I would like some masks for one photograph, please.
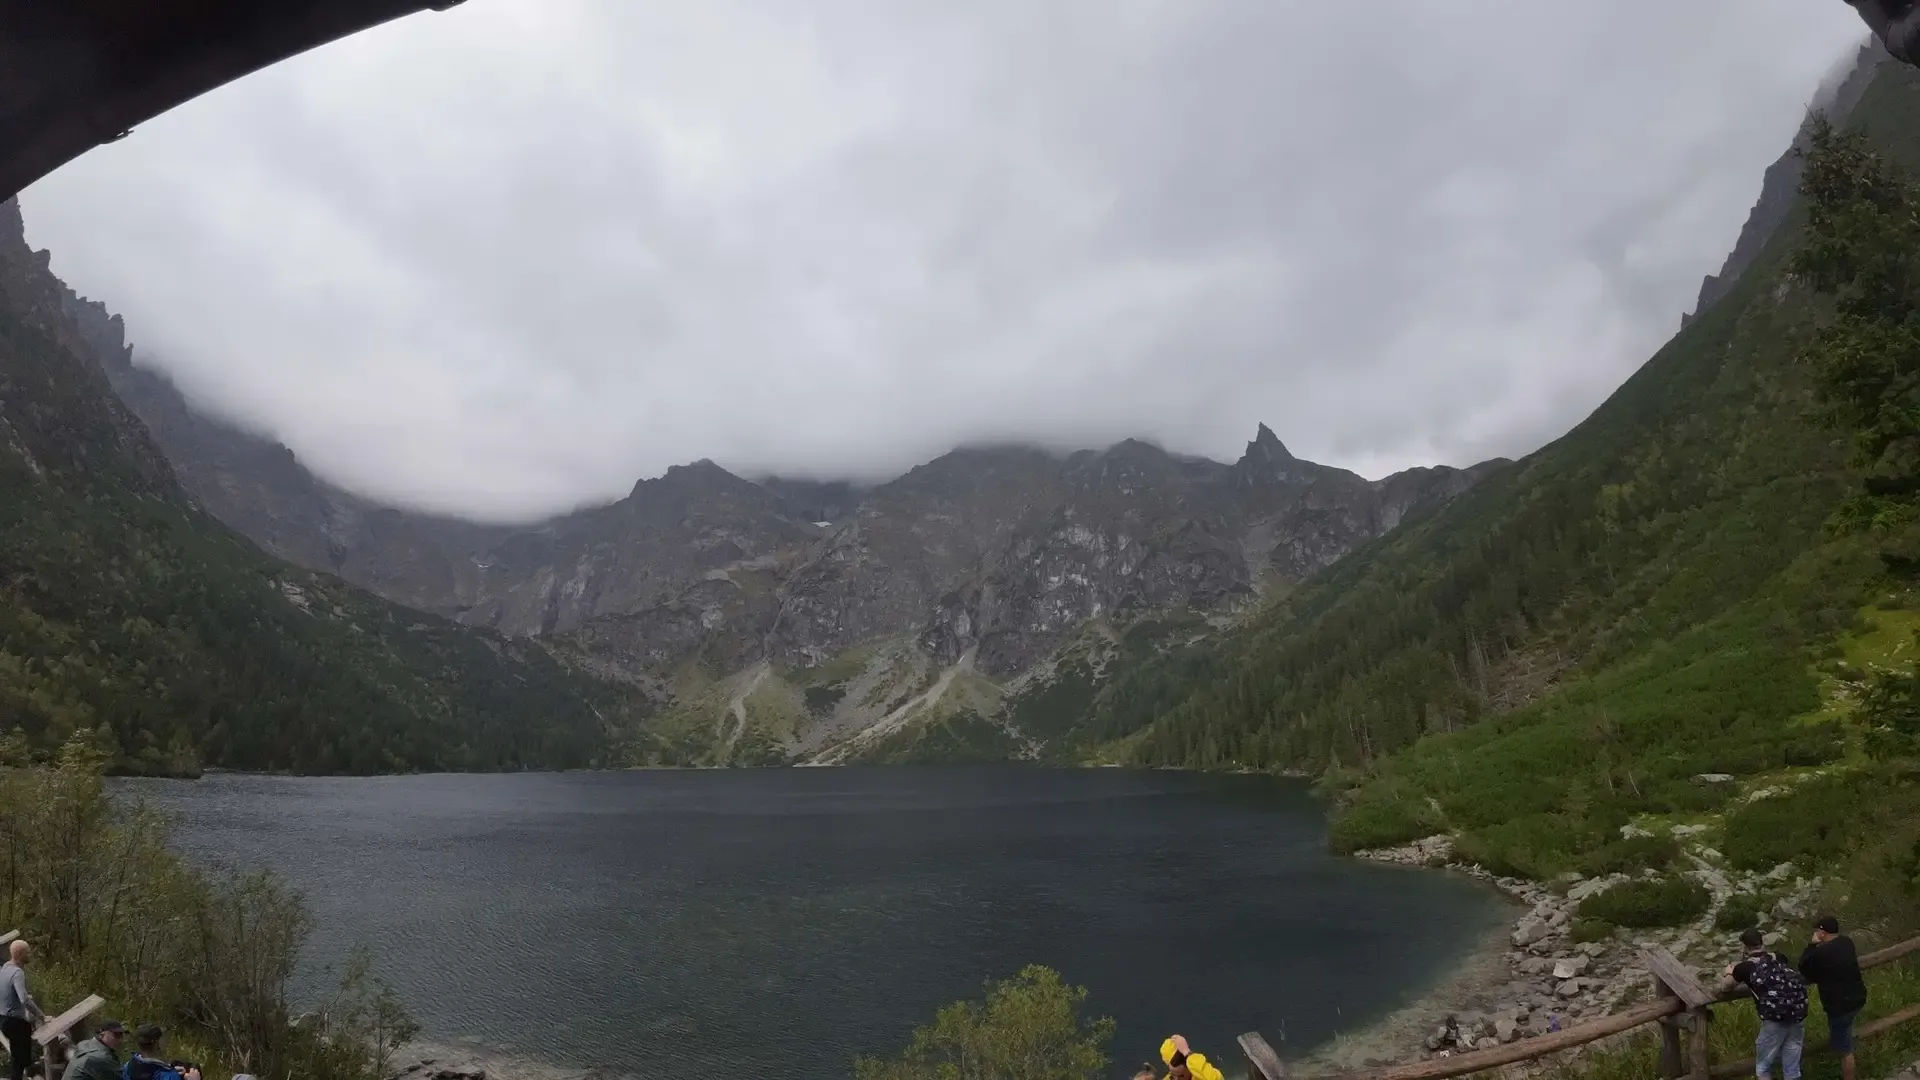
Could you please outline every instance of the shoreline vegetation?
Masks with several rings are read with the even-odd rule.
[[[332,976],[333,990],[315,1009],[296,1015],[289,997],[290,980],[310,925],[302,899],[269,873],[212,874],[193,867],[171,849],[165,818],[143,804],[111,798],[103,782],[113,751],[95,732],[81,728],[62,745],[55,763],[0,772],[0,919],[35,945],[34,994],[52,1014],[95,992],[107,998],[111,1015],[130,1025],[156,1022],[168,1030],[170,1053],[201,1064],[209,1078],[248,1072],[265,1080],[384,1080],[395,1053],[418,1029],[393,990],[371,974],[371,956],[357,950]]]

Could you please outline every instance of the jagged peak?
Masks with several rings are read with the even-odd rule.
[[[1247,455],[1253,455],[1257,449],[1261,456],[1271,460],[1294,460],[1293,456],[1271,428],[1262,421],[1258,425],[1255,438],[1248,445]]]

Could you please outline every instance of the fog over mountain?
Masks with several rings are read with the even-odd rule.
[[[1020,440],[1071,449],[1138,437],[1231,463],[1263,420],[1295,454],[1376,478],[1409,466],[1523,455],[1583,416],[1666,338],[1724,256],[1821,77],[1864,36],[1846,5],[1814,0],[1633,0],[1573,6],[1498,0],[1291,5],[1255,0],[1004,0],[959,6],[927,0],[719,0],[695,5],[473,0],[331,45],[210,94],[71,164],[23,196],[30,237],[74,288],[125,315],[142,362],[163,368],[200,404],[284,442],[325,479],[373,499],[484,519],[522,519],[627,494],[637,480],[704,457],[740,474],[884,479],[967,441]]]

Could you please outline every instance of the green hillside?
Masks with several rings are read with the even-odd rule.
[[[1879,558],[1886,536],[1836,528],[1837,512],[1861,487],[1850,418],[1820,391],[1838,377],[1824,360],[1833,301],[1788,266],[1806,241],[1804,205],[1732,292],[1690,324],[1578,428],[1432,515],[1355,553],[1228,637],[1136,665],[1105,686],[1081,726],[1086,752],[1146,765],[1313,769],[1342,803],[1333,841],[1346,850],[1453,830],[1488,865],[1541,876],[1618,858],[1621,827],[1636,819],[1713,815],[1772,782],[1849,769],[1848,829],[1825,834],[1829,846],[1857,837],[1884,813],[1911,824],[1900,797],[1903,749],[1865,736],[1887,713],[1857,706],[1872,680],[1845,659],[1862,642],[1899,637],[1885,662],[1910,666],[1913,593]],[[1920,166],[1920,78],[1905,66],[1884,65],[1849,122],[1870,147],[1910,169]],[[1876,387],[1898,405],[1893,423],[1914,426],[1911,390],[1890,374]],[[1920,371],[1910,351],[1891,366]],[[1733,783],[1696,780],[1701,774],[1732,774]]]
[[[98,731],[123,771],[191,773],[203,764],[250,769],[344,772],[584,766],[600,759],[606,739],[594,704],[610,715],[620,704],[605,688],[574,678],[541,652],[386,603],[334,580],[279,564],[187,503],[145,431],[114,399],[99,370],[78,356],[50,276],[19,238],[17,209],[0,204],[12,224],[0,219],[0,764],[47,759],[77,728]]]

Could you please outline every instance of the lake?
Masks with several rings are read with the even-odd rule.
[[[305,991],[357,941],[372,946],[379,966],[436,1041],[476,1038],[497,1049],[581,1067],[692,1074],[844,1079],[856,1054],[894,1054],[937,1009],[1036,962],[1089,989],[1089,1009],[1117,1020],[1113,1074],[1126,1077],[1175,1030],[1226,1065],[1237,1063],[1236,1034],[1260,1029],[1286,1058],[1381,1016],[1434,984],[1508,914],[1491,889],[1463,878],[1336,859],[1325,852],[1325,814],[1300,782],[1257,777],[1001,766],[432,776],[308,779],[216,774],[198,782],[122,781],[116,790],[141,796],[174,816],[177,847],[204,865],[275,868],[305,893],[316,921]]]

